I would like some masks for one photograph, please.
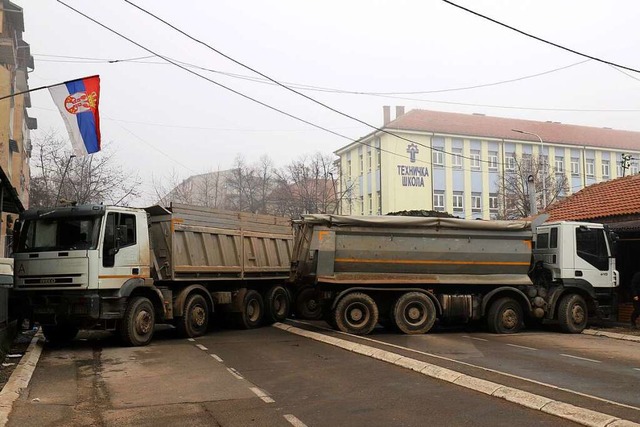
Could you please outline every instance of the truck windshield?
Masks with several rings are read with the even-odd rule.
[[[18,248],[18,252],[54,251],[67,250],[81,250],[96,249],[100,227],[101,218],[97,216],[88,216],[86,217],[58,218],[26,220],[21,230]]]

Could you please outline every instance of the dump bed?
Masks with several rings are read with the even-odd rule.
[[[150,237],[154,277],[155,280],[201,281],[287,278],[289,274],[293,237],[291,223],[288,218],[239,212],[234,212],[180,204],[173,204],[169,209],[157,206],[146,209],[150,216]]]
[[[294,247],[292,281],[344,284],[451,284],[470,285],[531,284],[527,274],[530,268],[532,241],[531,223],[524,221],[488,221],[439,218],[379,216],[367,217],[328,215],[308,215],[296,223],[297,232]]]

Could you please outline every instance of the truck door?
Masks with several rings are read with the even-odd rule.
[[[575,278],[587,280],[593,287],[600,288],[613,287],[614,283],[610,266],[611,264],[605,231],[600,228],[589,228],[585,226],[580,226],[575,229],[576,252],[575,263]]]
[[[106,218],[101,256],[102,260],[99,277],[99,286],[101,289],[110,288],[118,288],[128,279],[140,275],[140,251],[137,244],[138,240],[136,224],[136,217],[134,214],[121,212],[109,212]]]

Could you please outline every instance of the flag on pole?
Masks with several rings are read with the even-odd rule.
[[[74,151],[77,156],[84,156],[100,151],[101,147],[100,140],[100,128],[98,107],[100,92],[100,76],[95,75],[48,87],[53,99],[61,114],[67,128]]]

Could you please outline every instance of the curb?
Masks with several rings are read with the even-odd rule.
[[[273,326],[284,331],[338,347],[407,369],[472,390],[503,399],[516,404],[575,422],[582,425],[592,427],[640,427],[640,424],[603,413],[551,399],[546,397],[493,382],[470,376],[462,373],[388,351],[295,327],[287,324],[275,323]]]
[[[636,342],[640,342],[640,336],[623,334],[611,332],[607,332],[598,330],[590,329],[585,329],[582,333],[586,335],[599,336],[611,338],[621,340]]]
[[[8,418],[14,403],[20,396],[21,390],[27,387],[40,357],[43,347],[44,339],[40,328],[34,336],[26,351],[18,365],[12,373],[8,381],[0,392],[0,427],[4,427],[8,423]]]

